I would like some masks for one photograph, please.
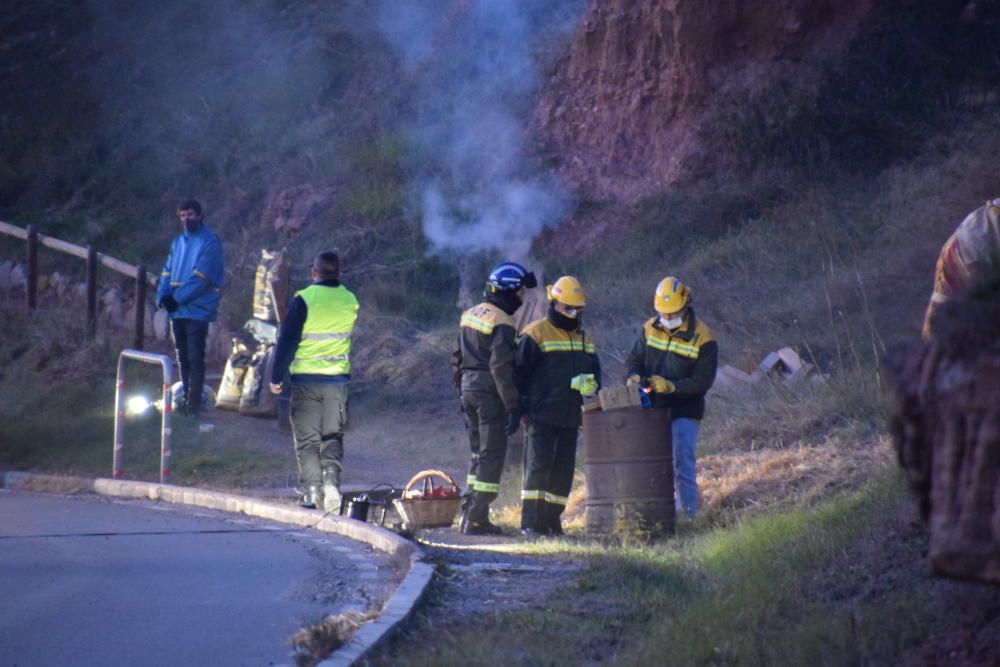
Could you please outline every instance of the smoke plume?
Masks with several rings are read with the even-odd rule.
[[[423,230],[435,251],[502,251],[509,258],[525,258],[535,235],[561,221],[570,206],[568,191],[534,159],[526,129],[539,76],[537,63],[540,47],[566,34],[582,8],[584,0],[472,0],[449,2],[438,0],[382,0],[375,17],[379,34],[392,46],[415,90],[415,115],[407,131],[411,147],[410,158],[418,177],[417,195],[423,215]]]

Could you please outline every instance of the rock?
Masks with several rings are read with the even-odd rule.
[[[801,359],[797,352],[793,349],[789,347],[784,347],[777,351],[777,353],[781,361],[789,372],[793,374],[803,366]]]
[[[22,264],[16,264],[11,271],[10,278],[10,288],[13,289],[22,288],[26,286],[27,282],[27,276],[26,267]]]
[[[8,260],[0,264],[0,290],[6,290],[12,288],[12,280],[11,276],[14,266],[14,261]]]
[[[712,117],[726,108],[726,99],[776,99],[782,103],[756,105],[753,116],[765,124],[779,123],[783,115],[815,103],[815,92],[826,75],[825,65],[842,53],[866,24],[882,18],[872,7],[903,4],[889,0],[877,4],[866,0],[814,0],[810,2],[759,0],[752,4],[714,0],[687,2],[656,0],[604,0],[591,3],[577,24],[564,57],[559,60],[537,100],[533,121],[542,146],[560,157],[561,172],[572,188],[602,199],[617,199],[631,202],[660,193],[691,174],[714,168],[724,156],[714,154],[701,130],[729,119]]]
[[[792,389],[797,387],[806,383],[814,372],[814,367],[810,364],[801,364],[795,371],[788,374],[783,378],[782,382],[787,388]]]
[[[154,335],[154,322],[153,317],[154,307],[151,302],[147,299],[144,312],[144,337],[149,337]],[[134,328],[135,318],[135,299],[130,299],[124,315],[124,326],[130,330]]]
[[[771,352],[762,360],[758,368],[759,371],[764,375],[769,375],[777,373],[783,373],[785,369],[782,363],[781,358],[777,352]]]
[[[51,282],[56,292],[57,296],[61,301],[69,294],[71,286],[71,279],[57,271],[52,274]]]
[[[282,190],[270,197],[261,216],[261,226],[265,228],[273,228],[276,232],[288,235],[294,234],[301,230],[310,220],[313,213],[329,202],[336,191],[334,188],[315,188],[306,184]]]
[[[163,308],[155,311],[153,318],[153,323],[152,332],[157,340],[167,340],[169,333],[169,318],[167,312]]]
[[[120,327],[124,326],[125,322],[124,317],[124,308],[125,306],[121,291],[118,287],[111,287],[102,293],[99,300],[102,305],[106,321],[113,326]]]

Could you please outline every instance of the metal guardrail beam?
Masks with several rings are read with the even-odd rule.
[[[145,298],[147,285],[157,288],[158,276],[148,274],[144,265],[134,266],[117,259],[98,252],[90,246],[84,247],[38,233],[33,227],[22,228],[0,220],[0,233],[27,241],[26,259],[26,280],[25,287],[26,305],[29,312],[34,311],[37,306],[38,261],[37,252],[39,245],[86,260],[86,271],[87,331],[90,336],[95,335],[97,319],[97,269],[99,264],[132,278],[135,284],[135,347],[140,349],[144,346],[146,302]]]
[[[46,235],[37,232],[38,242],[45,247],[68,254],[86,260],[88,256],[88,247],[81,246]],[[97,257],[98,262],[105,267],[132,278],[136,277],[138,267],[102,253],[98,252]],[[28,241],[29,230],[0,220],[0,233]],[[147,275],[146,279],[149,285],[155,287],[159,276]]]

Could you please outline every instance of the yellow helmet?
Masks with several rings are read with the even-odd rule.
[[[547,293],[549,300],[557,301],[567,306],[577,308],[583,308],[586,304],[586,300],[585,293],[581,284],[575,277],[569,276],[562,276],[554,284],[547,287]]]
[[[666,277],[657,285],[654,301],[654,307],[657,312],[664,315],[674,314],[680,311],[688,304],[691,294],[691,290],[676,278],[672,277]]]

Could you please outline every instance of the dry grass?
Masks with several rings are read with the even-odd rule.
[[[322,661],[332,653],[347,642],[364,623],[378,616],[378,611],[359,612],[355,610],[328,616],[314,625],[301,629],[290,638],[290,643],[294,651],[294,657],[297,667],[313,667]]]
[[[887,437],[881,437],[870,440],[856,441],[830,439],[820,445],[800,445],[784,449],[763,449],[746,452],[732,452],[704,457],[699,460],[699,486],[701,494],[700,521],[710,525],[730,524],[738,517],[810,505],[854,491],[866,484],[874,476],[880,476],[894,466],[894,453]]]

